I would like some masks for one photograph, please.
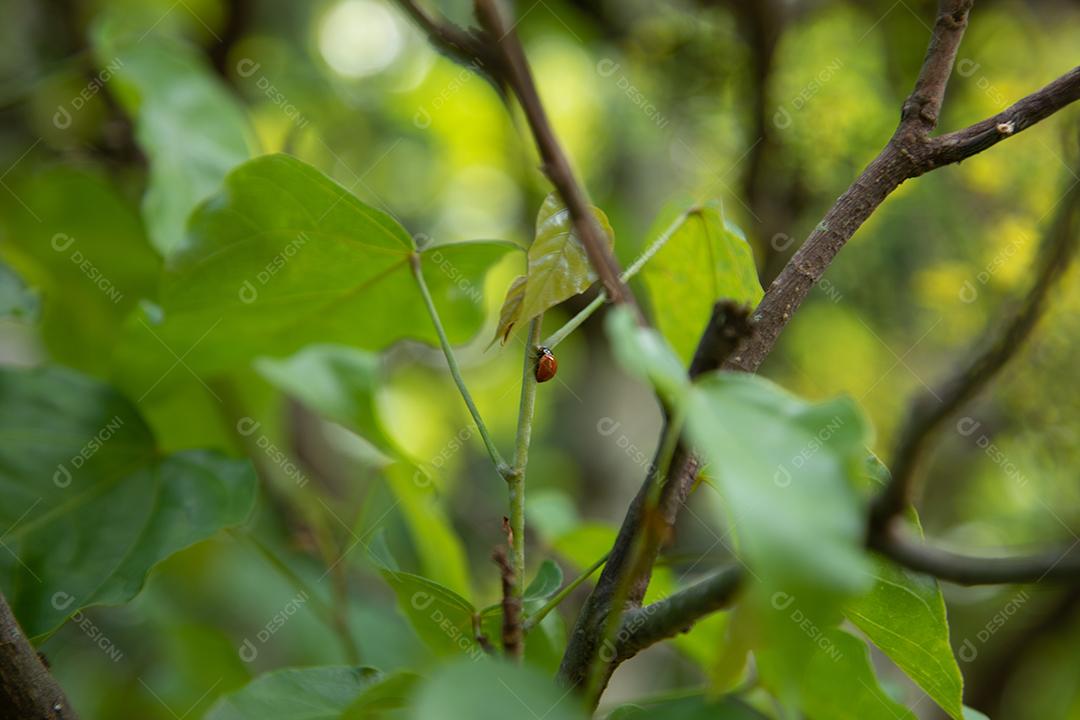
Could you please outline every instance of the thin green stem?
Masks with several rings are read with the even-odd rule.
[[[623,617],[633,578],[637,575],[643,550],[650,542],[649,534],[654,532],[655,524],[651,519],[657,508],[663,485],[666,481],[670,466],[680,439],[685,413],[680,405],[674,409],[666,424],[656,461],[656,471],[653,475],[654,479],[642,509],[644,530],[635,537],[629,562],[620,576],[612,597],[612,602],[603,626],[600,649],[589,670],[585,691],[586,707],[595,707],[605,687],[610,672],[609,667],[616,659],[616,639]]]
[[[440,341],[441,346],[452,376],[473,419],[490,457],[500,475],[507,478],[511,472],[510,466],[505,462],[494,443],[464,381],[454,353],[429,290],[423,277],[419,253],[413,253],[409,261],[415,278]]]
[[[506,479],[508,483],[512,540],[511,562],[515,577],[514,592],[519,599],[523,596],[525,582],[525,481],[537,389],[535,374],[536,353],[539,343],[543,314],[530,321],[524,353],[521,392],[513,469]]]
[[[537,625],[554,609],[579,586],[596,572],[607,560],[611,552],[605,554],[582,573],[561,589],[544,605],[534,613],[528,616],[523,625],[523,629],[527,633]]]
[[[696,209],[692,208],[680,214],[620,276],[620,280],[625,283],[639,272],[644,266],[667,242],[675,232]],[[608,294],[602,290],[597,297],[545,340],[541,344],[552,350],[590,317],[608,300]]]

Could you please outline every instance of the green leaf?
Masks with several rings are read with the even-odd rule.
[[[597,278],[589,262],[586,252],[575,232],[570,214],[556,193],[550,193],[544,201],[538,213],[535,238],[528,251],[528,270],[524,296],[519,313],[520,320],[527,321],[573,296],[585,291]],[[592,210],[610,245],[614,243],[614,234],[606,215],[595,206]]]
[[[228,171],[254,154],[255,141],[242,108],[192,46],[159,33],[145,42],[146,28],[128,33],[121,29],[123,18],[113,16],[98,24],[92,33],[92,42],[98,63],[113,75],[108,86],[126,112],[134,117],[136,139],[150,160],[150,176],[142,210],[154,245],[165,257],[184,246],[184,227],[193,208],[218,187]]]
[[[400,671],[388,675],[366,688],[349,706],[341,716],[341,720],[372,720],[385,717],[386,711],[400,710],[407,705],[421,679],[419,675],[406,671]]]
[[[688,366],[716,301],[726,299],[755,306],[763,296],[754,261],[753,252],[742,233],[726,219],[718,205],[709,204],[687,211],[682,223],[656,255],[644,266],[642,277],[652,302],[653,315],[658,329],[671,344],[684,364]]]
[[[855,403],[845,398],[813,405],[793,396],[766,380],[752,375],[714,373],[704,376],[691,391],[685,427],[690,440],[708,462],[708,471],[719,485],[718,506],[737,539],[738,551],[753,578],[747,599],[759,624],[760,644],[780,648],[777,684],[784,686],[781,700],[790,703],[797,694],[803,665],[816,646],[801,625],[804,621],[820,631],[838,620],[843,601],[867,589],[870,566],[863,550],[864,521],[855,481],[863,469],[868,427]]]
[[[342,423],[360,434],[389,456],[398,460],[381,469],[396,500],[395,507],[405,519],[425,575],[459,593],[470,593],[469,573],[465,550],[444,511],[432,480],[420,469],[408,461],[383,427],[375,398],[381,381],[381,361],[377,354],[342,346],[319,345],[308,347],[291,357],[280,361],[261,357],[255,364],[257,369],[276,386],[302,400],[319,414]]]
[[[703,695],[693,695],[685,697],[646,699],[619,707],[608,716],[608,720],[645,720],[651,718],[660,718],[664,720],[755,720],[767,717],[735,698],[710,698]]]
[[[639,326],[631,310],[625,307],[617,307],[608,314],[605,325],[616,358],[622,366],[638,377],[651,383],[670,406],[680,404],[690,387],[686,371],[666,341],[654,330]]]
[[[444,656],[464,654],[475,659],[483,654],[483,649],[476,643],[474,622],[478,622],[478,613],[470,602],[448,588],[427,578],[399,570],[390,556],[381,535],[372,544],[369,553],[384,579],[396,595],[399,609],[422,641],[437,655]]]
[[[545,720],[583,720],[588,716],[578,704],[577,695],[556,686],[549,676],[529,666],[518,666],[483,658],[477,661],[461,660],[441,668],[418,689],[411,716],[417,720],[498,720],[539,717]]]
[[[281,357],[314,342],[343,344],[376,351],[407,337],[435,344],[438,339],[409,264],[415,250],[410,235],[389,216],[361,202],[316,169],[287,155],[270,155],[243,164],[228,175],[223,189],[195,212],[189,225],[189,246],[172,257],[164,281],[162,301],[164,323],[156,327],[145,326],[140,348],[155,348],[167,368],[175,358],[160,351],[161,342],[185,355],[185,363],[196,372],[215,373],[245,364],[257,356]],[[421,254],[423,272],[452,343],[467,341],[478,331],[485,316],[481,291],[486,272],[516,246],[510,243],[479,241],[430,247]],[[133,366],[145,361],[136,354]]]
[[[292,356],[283,359],[257,358],[253,367],[271,384],[302,402],[321,416],[349,427],[387,454],[397,454],[396,445],[384,430],[377,411],[376,396],[382,382],[382,361],[378,354],[345,346],[320,344],[307,346]]]
[[[551,597],[563,586],[563,573],[559,565],[549,559],[545,559],[538,569],[535,577],[525,590],[523,598],[525,601],[540,600],[545,600]]]
[[[0,368],[0,495],[0,524],[7,528],[1,582],[17,616],[31,638],[48,633],[82,607],[126,602],[137,594],[151,568],[166,557],[228,526],[244,522],[254,503],[257,479],[249,463],[205,451],[189,451],[161,458],[148,428],[131,404],[107,386],[59,367],[24,370]]]
[[[953,718],[963,720],[962,692],[963,678],[950,645],[945,603],[936,579],[900,567],[884,558],[877,557],[875,561],[874,577],[876,582],[870,592],[849,602],[844,613],[848,619]]]
[[[383,675],[371,667],[312,667],[278,670],[260,676],[244,687],[219,699],[207,713],[204,720],[339,720],[347,707],[363,693],[377,687]]]
[[[841,630],[828,630],[819,640],[817,651],[804,668],[805,679],[801,706],[807,717],[834,720],[916,720],[915,714],[891,698],[880,686],[869,657],[869,650],[863,641]]]
[[[41,328],[44,341],[54,361],[100,376],[106,375],[113,347],[122,338],[124,319],[141,299],[156,296],[161,260],[146,240],[137,213],[101,174],[94,171],[56,166],[17,181],[14,191],[41,220],[34,218],[5,193],[0,196],[0,254],[40,294],[42,307]]]
[[[468,561],[464,547],[446,515],[432,481],[420,470],[411,464],[399,462],[385,468],[384,473],[390,488],[397,501],[397,507],[405,518],[424,573],[430,579],[460,594],[470,594]]]

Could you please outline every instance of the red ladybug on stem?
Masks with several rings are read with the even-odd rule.
[[[540,345],[537,349],[538,354],[535,374],[535,378],[538,383],[546,382],[553,378],[556,374],[558,366],[557,360],[549,348]]]

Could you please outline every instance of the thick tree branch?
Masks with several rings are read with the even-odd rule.
[[[891,477],[885,489],[875,502],[870,525],[871,534],[884,531],[887,525],[897,519],[911,501],[914,480],[929,439],[944,420],[977,395],[1019,352],[1038,324],[1046,309],[1050,292],[1055,288],[1067,269],[1080,241],[1080,183],[1069,178],[1071,184],[1058,206],[1058,211],[1046,235],[1042,255],[1035,279],[1023,302],[1010,319],[1001,326],[987,346],[959,368],[935,391],[927,390],[912,403],[890,464]]]
[[[629,611],[624,616],[614,649],[606,648],[606,652],[621,662],[629,659],[645,648],[663,640],[689,630],[696,621],[714,612],[730,607],[736,597],[743,573],[740,567],[732,566],[723,569],[708,578],[647,606]]]
[[[928,135],[938,115],[948,73],[944,68],[952,67],[971,3],[965,0],[943,0],[928,54],[912,95],[904,102],[901,123],[887,145],[836,202],[770,286],[755,313],[755,332],[725,365],[725,369],[755,372],[769,354],[785,326],[843,246],[892,191],[905,181],[951,163],[959,162],[1046,118],[1080,98],[1080,68],[1075,69],[993,117],[959,131],[933,138]]]
[[[5,598],[0,593],[0,720],[77,720],[78,716],[30,643],[15,618]]]
[[[581,686],[601,649],[604,628],[621,584],[629,582],[625,608],[639,608],[649,583],[654,562],[693,486],[699,463],[698,459],[680,443],[671,461],[667,480],[661,488],[654,507],[650,507],[650,499],[654,497],[658,464],[656,458],[651,464],[644,483],[629,506],[603,571],[577,619],[559,670],[560,681],[569,686]],[[691,378],[718,368],[750,329],[746,309],[728,301],[717,303],[700,341],[689,371]],[[618,663],[617,659],[608,665],[608,677]]]

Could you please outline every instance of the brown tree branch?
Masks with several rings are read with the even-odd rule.
[[[474,67],[478,64],[493,79],[498,87],[507,87],[517,99],[523,110],[543,163],[543,171],[559,194],[567,208],[583,247],[609,299],[616,304],[629,304],[641,316],[629,287],[620,279],[621,269],[592,211],[585,192],[575,177],[567,157],[554,133],[536,88],[534,79],[522,46],[513,26],[507,24],[494,0],[475,0],[475,9],[482,31],[465,31],[445,19],[425,11],[413,0],[397,0],[399,4],[439,49]]]
[[[875,503],[871,517],[870,534],[879,533],[900,516],[911,501],[914,480],[929,439],[944,420],[973,398],[1017,355],[1044,315],[1051,290],[1056,287],[1069,265],[1080,242],[1080,182],[1070,179],[1070,186],[1059,203],[1056,215],[1047,232],[1040,262],[1034,282],[1020,306],[1009,320],[1003,324],[986,347],[961,366],[935,391],[927,390],[912,403],[890,464],[891,478]]]
[[[0,720],[77,720],[78,716],[68,701],[63,691],[49,672],[21,629],[4,597],[0,593]]]
[[[502,546],[498,546],[494,551],[492,557],[500,571],[502,594],[502,639],[504,653],[511,658],[520,659],[524,650],[522,624],[521,620],[522,602],[521,598],[515,591],[516,578],[514,570],[508,558],[506,549]]]
[[[904,103],[900,125],[886,146],[831,208],[768,289],[755,312],[755,332],[724,366],[729,370],[756,371],[772,349],[785,326],[843,246],[892,191],[907,180],[948,164],[959,162],[1044,119],[1080,98],[1080,68],[1076,68],[1000,113],[960,131],[932,138],[928,135],[938,115],[948,73],[943,69],[952,67],[971,3],[967,0],[942,0],[938,21],[923,68],[912,94]]]
[[[736,598],[743,574],[739,566],[730,566],[703,580],[650,605],[629,611],[624,616],[614,648],[604,648],[618,662],[628,660],[642,650],[663,640],[689,630],[696,621],[714,612],[730,607]]]

